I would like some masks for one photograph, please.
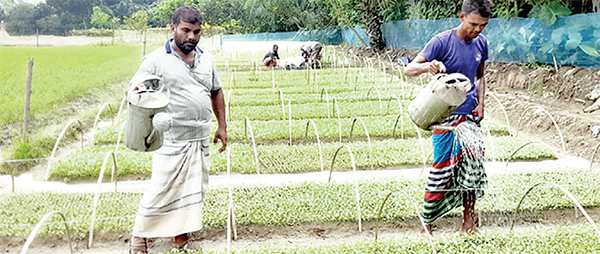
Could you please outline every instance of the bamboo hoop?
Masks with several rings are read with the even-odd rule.
[[[74,122],[78,122],[81,127],[82,123],[77,119],[71,119],[65,126],[59,135],[59,136],[56,141],[50,156],[48,159],[48,162],[45,179],[46,181],[49,179],[50,173],[50,169],[52,164],[52,160],[54,157],[59,145],[62,138],[65,134],[67,130]],[[79,129],[77,129],[81,132],[82,136],[82,141],[81,139],[82,145],[82,149],[83,147],[83,133],[84,132]]]
[[[45,214],[42,218],[36,225],[28,237],[21,252],[21,254],[26,254],[28,251],[29,247],[33,242],[39,231],[43,225],[44,222],[52,216],[56,214],[60,215],[62,219],[62,221],[65,226],[67,233],[67,240],[69,245],[70,251],[71,254],[73,254],[73,250],[71,240],[69,228],[65,217],[63,214],[57,211],[56,211]]]
[[[358,219],[358,231],[362,233],[362,222],[361,224],[362,219],[360,203],[360,196],[359,187],[357,179],[356,165],[353,153],[349,146],[345,145],[341,145],[336,151],[332,160],[332,164],[330,169],[328,182],[331,182],[331,178],[334,164],[339,151],[343,148],[346,147],[349,153],[354,176],[354,182],[355,188],[356,200]]]

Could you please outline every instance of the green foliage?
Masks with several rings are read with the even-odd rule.
[[[147,12],[141,10],[135,13],[134,13],[129,17],[125,18],[123,22],[129,28],[133,30],[141,31],[148,27],[148,20],[149,20]]]
[[[34,14],[34,6],[30,4],[20,4],[15,6],[9,10],[10,15],[6,21],[6,29],[9,34],[14,35],[28,35],[36,33],[35,27]]]
[[[416,2],[407,9],[411,19],[435,19],[452,18],[456,18],[461,10],[462,0],[427,0],[423,1],[413,1]]]
[[[171,18],[173,13],[177,8],[185,5],[186,0],[168,0],[164,1],[161,1],[158,6],[149,10],[151,18],[152,23],[160,27],[164,27],[172,23]]]
[[[105,28],[107,27],[109,23],[110,15],[103,12],[100,7],[96,6],[93,9],[93,13],[90,18],[90,23],[98,28]]]
[[[531,10],[528,15],[529,17],[541,19],[544,23],[548,24],[549,26],[554,24],[558,17],[566,16],[571,15],[572,12],[565,6],[559,2],[553,2],[548,5],[541,6],[536,4]]]
[[[106,29],[98,29],[92,28],[94,29],[82,30],[75,30],[71,31],[71,35],[78,36],[85,36],[96,37],[109,36],[113,36],[115,32],[114,30]]]

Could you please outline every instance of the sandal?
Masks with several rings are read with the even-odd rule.
[[[189,240],[189,234],[180,234],[182,235],[175,236],[173,242],[173,248],[181,250],[201,251],[203,246],[199,243],[194,241]],[[181,243],[176,243],[179,242]]]
[[[129,254],[148,254],[147,247],[147,242],[146,238],[133,236],[129,243]]]

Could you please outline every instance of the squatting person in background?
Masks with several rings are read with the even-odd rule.
[[[480,33],[487,25],[492,12],[493,3],[489,0],[464,0],[459,17],[461,23],[458,27],[441,33],[432,38],[417,57],[405,67],[405,75],[414,76],[425,73],[436,74],[445,68],[447,73],[461,73],[468,77],[473,85],[471,90],[467,92],[466,101],[453,112],[441,125],[456,126],[463,121],[473,121],[479,123],[484,117],[484,100],[485,92],[484,63],[488,58],[487,38]],[[432,223],[462,204],[464,209],[462,226],[458,233],[477,232],[474,208],[476,199],[483,197],[483,191],[487,186],[487,180],[482,162],[474,163],[465,158],[465,152],[455,148],[458,144],[454,142],[455,134],[450,131],[434,130],[432,139],[434,150],[434,157],[433,168],[429,174],[424,198],[425,202],[423,216],[428,231],[422,230],[422,233],[432,233]]]
[[[214,60],[211,54],[197,47],[201,34],[202,16],[195,7],[183,6],[174,11],[170,28],[173,38],[169,40],[161,47],[145,57],[132,80],[139,80],[146,76],[155,75],[160,77],[170,92],[170,100],[166,110],[172,117],[172,128],[165,133],[163,146],[154,152],[152,162],[152,177],[139,205],[128,253],[147,253],[147,238],[166,237],[173,237],[172,248],[197,250],[201,249],[198,243],[189,240],[189,233],[202,229],[202,217],[203,201],[208,184],[209,160],[209,140],[211,132],[212,113],[214,113],[219,124],[214,137],[214,144],[219,140],[223,143],[219,152],[225,151],[227,139],[224,102],[221,82],[217,74]],[[130,89],[136,89],[136,83]]]
[[[280,58],[278,54],[278,47],[277,45],[273,45],[272,51],[269,52],[265,54],[262,61],[265,67],[273,67],[277,66],[278,60],[280,60]]]

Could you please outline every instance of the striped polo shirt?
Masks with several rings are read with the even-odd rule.
[[[187,141],[204,139],[210,137],[211,131],[212,114],[211,91],[217,91],[223,87],[216,72],[216,66],[212,55],[196,47],[195,52],[196,53],[194,67],[190,67],[171,47],[172,38],[165,43],[164,47],[159,48],[143,58],[140,67],[131,81],[140,80],[149,75],[156,75],[160,77],[170,92],[170,99],[167,108],[167,112],[173,120],[171,129],[165,133],[164,139],[174,141]]]

